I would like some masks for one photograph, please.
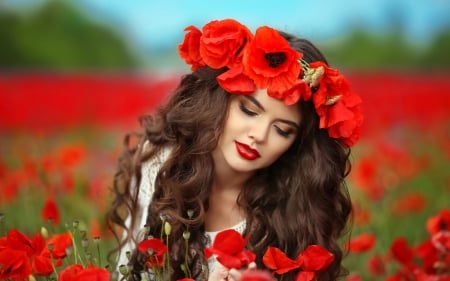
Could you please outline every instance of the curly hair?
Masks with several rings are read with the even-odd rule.
[[[147,224],[149,228],[149,235],[158,236],[163,226],[162,214],[170,223],[173,229],[169,238],[172,270],[171,280],[176,280],[185,277],[180,265],[184,263],[185,251],[189,253],[190,269],[195,279],[203,280],[208,274],[203,265],[207,264],[203,251],[207,242],[204,226],[205,214],[208,210],[208,200],[213,179],[214,165],[211,153],[215,149],[226,119],[230,95],[217,85],[216,77],[226,69],[216,70],[204,67],[183,77],[178,87],[166,104],[160,107],[153,116],[145,116],[140,119],[144,131],[140,136],[140,145],[131,148],[129,142],[130,136],[125,137],[125,152],[119,160],[119,168],[114,179],[115,198],[107,217],[110,224],[126,229],[124,221],[127,214],[133,214],[137,208],[137,199],[130,190],[131,181],[135,179],[134,188],[139,185],[141,177],[141,165],[164,147],[172,147],[171,155],[158,172],[153,198],[148,210]],[[246,229],[244,234],[251,234],[247,247],[256,253],[258,267],[263,268],[262,257],[268,246],[278,247],[293,259],[310,244],[317,244],[323,246],[335,255],[334,261],[326,271],[319,273],[318,280],[336,280],[347,272],[342,266],[343,252],[340,246],[340,239],[346,232],[352,208],[344,178],[350,173],[350,149],[328,136],[327,130],[319,129],[319,119],[311,101],[299,101],[301,121],[299,133],[293,145],[272,165],[256,172],[245,185],[253,188],[244,188],[238,196],[237,203],[246,212]],[[292,47],[304,54],[303,59],[308,62],[321,61],[327,63],[325,57],[311,42],[280,31]],[[134,278],[139,279],[143,257],[134,252],[132,260]],[[183,233],[188,225],[190,232],[189,249],[185,249]],[[284,275],[284,280],[294,280],[294,273]],[[143,143],[149,143],[150,149],[142,151]],[[193,211],[193,216],[188,218],[187,211]]]

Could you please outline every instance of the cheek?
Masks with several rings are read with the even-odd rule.
[[[271,153],[273,160],[274,160],[278,159],[281,155],[287,151],[293,143],[295,141],[291,140],[288,140],[284,139],[280,141],[279,139],[275,141],[274,141],[271,146]]]

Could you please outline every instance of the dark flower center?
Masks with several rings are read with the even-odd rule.
[[[270,67],[275,68],[279,66],[281,64],[285,62],[286,58],[286,57],[285,53],[281,52],[278,52],[274,53],[269,53],[265,54],[265,58],[268,62]]]

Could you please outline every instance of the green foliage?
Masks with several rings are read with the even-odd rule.
[[[76,10],[64,1],[53,0],[47,2],[41,9],[30,15],[22,15],[10,13],[0,13],[0,36],[2,40],[0,47],[0,64],[2,68],[17,69],[21,68],[30,69],[63,70],[91,69],[96,70],[133,68],[137,66],[137,60],[121,37],[108,28],[92,23]]]
[[[421,42],[413,43],[406,40],[401,32],[395,32],[382,36],[378,36],[359,30],[357,30],[338,43],[328,44],[321,46],[332,65],[339,65],[340,68],[345,68],[357,70],[366,70],[370,69],[387,70],[410,70],[414,69],[421,70],[435,69],[440,70],[450,70],[450,57],[447,52],[450,48],[450,31],[444,31],[432,40],[430,44],[425,45]]]

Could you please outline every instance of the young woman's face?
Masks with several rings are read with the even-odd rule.
[[[274,162],[292,145],[298,133],[300,121],[300,113],[297,105],[287,106],[281,101],[267,95],[267,91],[258,89],[255,93],[249,96],[241,95],[232,95],[230,102],[228,114],[223,131],[219,139],[218,146],[213,154],[216,165],[226,165],[233,170],[237,172],[250,172],[270,166]]]

